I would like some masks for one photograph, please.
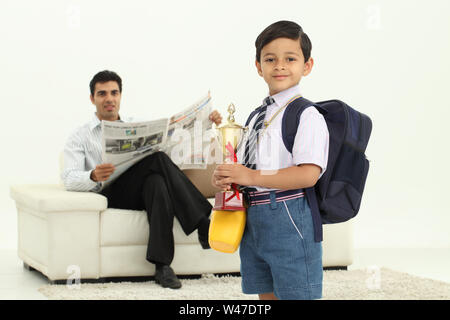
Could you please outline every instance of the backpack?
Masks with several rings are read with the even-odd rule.
[[[312,210],[318,210],[323,224],[328,224],[344,222],[356,216],[359,210],[369,168],[369,162],[364,154],[371,134],[372,126],[371,120],[368,116],[357,111],[340,100],[330,100],[314,103],[301,97],[291,102],[287,107],[282,118],[282,137],[287,150],[292,153],[293,144],[302,112],[308,107],[313,106],[324,116],[329,132],[329,151],[327,169],[314,187],[305,190],[309,202]]]
[[[314,103],[300,96],[287,106],[282,119],[282,136],[285,147],[291,154],[301,115],[307,107],[314,106],[324,116],[329,132],[329,151],[327,169],[313,188],[305,188],[305,193],[312,211],[315,229],[320,230],[319,223],[328,224],[344,222],[356,216],[360,207],[363,192],[369,168],[369,162],[365,156],[365,152],[372,129],[372,122],[368,116],[357,111],[340,100],[331,100]],[[250,114],[245,126],[250,123],[251,119],[259,112],[259,107]]]

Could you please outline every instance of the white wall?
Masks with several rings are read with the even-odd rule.
[[[370,116],[374,126],[367,153],[371,167],[359,216],[355,220],[355,247],[450,247],[450,213],[447,204],[449,174],[448,170],[450,102],[447,92],[450,76],[450,21],[448,17],[450,2],[446,0],[420,1],[345,0],[337,1],[235,1],[151,1],[1,0],[0,5],[0,99],[2,122],[2,144],[0,162],[0,248],[16,248],[16,219],[14,203],[9,196],[9,186],[13,184],[58,182],[58,155],[68,134],[75,126],[89,120],[94,109],[89,100],[88,82],[96,72],[105,69],[115,70],[124,79],[122,110],[132,115],[150,118],[165,117],[187,106],[211,90],[215,107],[225,115],[228,103],[234,102],[237,107],[237,120],[242,123],[250,111],[257,106],[267,93],[266,85],[254,69],[254,42],[258,34],[269,24],[282,19],[294,20],[304,27],[312,40],[315,65],[311,75],[302,80],[303,94],[311,100],[338,98]]]

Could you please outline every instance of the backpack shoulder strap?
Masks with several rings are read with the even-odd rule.
[[[283,116],[282,123],[282,136],[283,142],[288,151],[292,153],[293,146],[299,123],[301,114],[307,107],[312,106],[316,106],[314,103],[302,97],[300,97],[291,102],[286,108]]]
[[[315,106],[319,112],[324,113],[325,111],[318,105],[302,97],[301,97],[291,102],[288,106],[287,106],[282,119],[282,134],[283,142],[289,152],[292,153],[293,146],[300,120],[301,115],[306,108],[311,106]],[[313,221],[314,237],[315,242],[321,242],[323,239],[323,235],[322,222],[319,208],[315,191],[315,187],[305,189],[306,196],[311,209]]]

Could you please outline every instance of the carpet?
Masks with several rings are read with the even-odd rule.
[[[218,276],[207,274],[198,279],[181,279],[183,288],[176,290],[162,288],[153,281],[137,282],[84,283],[69,285],[46,285],[38,289],[42,294],[52,300],[113,300],[241,300],[249,300],[258,299],[258,295],[244,295],[241,290],[241,278],[237,276]],[[323,288],[323,300],[425,300],[429,299],[438,300],[450,300],[450,287],[449,283],[419,277],[385,268],[369,268],[360,270],[338,271],[334,270],[324,271]]]

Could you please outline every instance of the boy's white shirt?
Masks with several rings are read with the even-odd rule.
[[[294,142],[292,155],[286,148],[282,139],[282,133],[281,129],[283,116],[286,108],[282,110],[275,116],[266,130],[260,132],[259,141],[256,153],[256,170],[264,170],[261,174],[275,174],[277,170],[301,164],[315,164],[322,168],[320,178],[326,170],[329,148],[329,134],[326,123],[324,118],[315,107],[308,107],[302,113]],[[276,113],[279,109],[283,107],[294,97],[300,94],[300,87],[297,85],[271,96],[276,101],[267,107],[265,121],[269,121]],[[242,146],[237,152],[238,162],[243,163],[246,141],[243,141]],[[274,190],[266,188],[253,186],[259,191]],[[249,128],[253,127],[256,117],[253,117],[249,124]]]

